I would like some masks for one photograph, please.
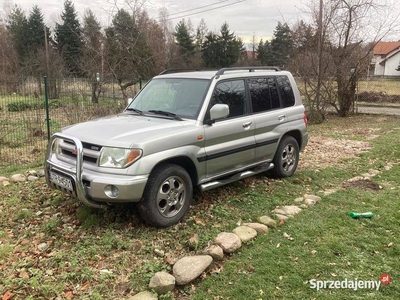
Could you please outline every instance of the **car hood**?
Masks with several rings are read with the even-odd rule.
[[[185,130],[186,132],[188,126],[194,126],[195,120],[185,120],[181,121],[169,118],[162,117],[142,116],[131,114],[120,114],[117,115],[105,117],[77,124],[67,127],[62,130],[63,134],[75,137],[84,142],[88,142],[104,146],[125,147],[129,147],[133,145],[138,145],[153,140],[157,140],[169,135],[176,135]]]

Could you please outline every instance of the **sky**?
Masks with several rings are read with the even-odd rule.
[[[242,38],[245,43],[250,43],[254,36],[257,44],[262,37],[264,41],[271,38],[278,21],[292,24],[299,20],[304,13],[305,7],[302,3],[306,0],[204,0],[200,1],[190,0],[140,0],[145,2],[144,6],[150,17],[157,20],[161,8],[166,8],[173,26],[183,18],[187,21],[189,18],[195,30],[202,18],[210,31],[218,32],[224,22],[227,22],[231,31],[237,36]],[[83,17],[85,9],[90,8],[104,27],[111,23],[112,16],[118,8],[124,8],[129,9],[125,0],[72,0],[75,8],[81,19]],[[46,24],[51,27],[59,20],[64,4],[64,0],[0,0],[0,9],[5,12],[4,5],[9,6],[16,4],[22,8],[28,15],[33,5],[38,5],[44,16]]]

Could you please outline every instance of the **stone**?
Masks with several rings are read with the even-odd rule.
[[[8,178],[3,176],[0,176],[0,182],[7,181],[8,181]]]
[[[299,198],[295,198],[294,201],[296,203],[300,203],[304,201],[304,198],[302,197],[297,197]]]
[[[301,203],[299,207],[303,209],[309,208],[308,207],[308,205],[304,203],[302,203],[302,205]]]
[[[39,177],[31,175],[28,175],[27,180],[30,181],[35,181],[39,179]]]
[[[165,256],[165,252],[162,250],[158,249],[154,249],[155,254],[160,257],[164,257]]]
[[[239,226],[233,230],[233,234],[234,233],[240,238],[241,242],[247,242],[253,239],[257,236],[257,231],[254,229],[250,227],[246,226]]]
[[[315,195],[311,195],[305,194],[304,197],[305,201],[306,199],[315,200],[313,201],[317,202],[321,201],[321,197]]]
[[[11,176],[10,180],[14,182],[24,182],[26,181],[26,177],[22,174],[15,174]]]
[[[279,214],[275,214],[275,216],[276,216],[278,220],[284,220],[284,221],[289,219],[289,217],[285,215]]]
[[[223,260],[224,254],[223,250],[220,246],[216,245],[210,245],[200,252],[203,255],[210,255],[214,260],[219,261]]]
[[[234,233],[220,232],[215,239],[215,243],[221,247],[223,249],[224,253],[232,253],[234,252],[242,246],[241,239]]]
[[[307,198],[304,200],[304,204],[306,204],[308,206],[312,206],[316,204],[316,201],[312,199]]]
[[[156,296],[152,293],[148,291],[143,291],[131,297],[129,297],[129,300],[156,300],[159,298]]]
[[[3,186],[9,186],[10,184],[11,183],[7,180],[3,180],[5,181],[2,181]]]
[[[275,208],[273,211],[275,214],[286,215],[286,213],[283,208]]]
[[[259,217],[258,221],[263,224],[269,227],[272,227],[273,228],[277,226],[276,221],[271,218],[268,216],[262,216],[260,217]]]
[[[43,251],[47,250],[48,246],[48,244],[46,243],[42,243],[38,245],[38,250]]]
[[[173,267],[173,275],[175,278],[177,285],[185,285],[193,281],[205,271],[210,265],[213,261],[212,257],[208,255],[197,255],[195,256],[187,256],[182,258],[175,263]]]
[[[45,170],[44,169],[40,169],[38,172],[38,176],[40,177],[44,177],[45,175]]]
[[[282,208],[284,211],[286,215],[290,216],[290,215],[292,216],[299,213],[302,209],[300,207],[293,205],[288,205],[290,206],[285,206]]]
[[[158,294],[163,294],[168,293],[168,292],[173,290],[175,286],[175,277],[170,274],[166,272],[157,272],[151,279],[149,283],[149,289],[153,290],[154,291]]]
[[[243,226],[246,226],[251,228],[255,230],[256,230],[257,233],[268,233],[269,227],[265,225],[260,223],[244,223]]]

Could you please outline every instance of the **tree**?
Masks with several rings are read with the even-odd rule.
[[[182,58],[185,66],[189,66],[191,64],[191,60],[194,54],[195,49],[194,38],[190,33],[190,28],[188,24],[187,25],[184,19],[183,19],[175,26],[175,30],[174,34],[176,41],[177,44],[179,48],[179,54]]]
[[[18,54],[14,48],[12,39],[9,32],[6,27],[0,24],[0,79],[7,82],[7,79],[10,79],[18,73],[19,66],[18,61]],[[8,93],[14,92],[16,90],[7,90]],[[9,89],[11,85],[7,85],[7,89]]]
[[[147,43],[145,34],[141,32],[137,20],[142,12],[138,11],[133,15],[122,9],[117,12],[112,21],[112,25],[105,29],[106,37],[107,53],[108,57],[107,60],[109,68],[116,79],[125,97],[127,98],[126,89],[138,82],[140,78],[146,78],[154,75],[154,58],[150,48]]]
[[[40,9],[37,5],[34,5],[28,19],[27,24],[27,29],[29,33],[27,40],[28,40],[28,44],[29,52],[36,52],[40,48],[44,48],[46,39],[48,43],[51,41],[50,36],[50,31],[49,27],[45,26],[44,22],[43,15]],[[45,32],[47,36],[45,37]]]
[[[12,40],[13,46],[16,51],[18,55],[19,64],[23,65],[24,60],[27,58],[28,52],[27,45],[29,45],[28,39],[29,35],[28,28],[28,21],[25,14],[19,6],[15,5],[12,10],[8,18],[9,20],[7,25],[7,29],[10,34]]]
[[[310,13],[313,18],[318,38],[316,57],[317,61],[315,70],[318,84],[316,97],[320,98],[320,91],[326,84],[321,75],[328,70],[330,74],[335,80],[337,88],[335,95],[331,92],[330,103],[336,110],[340,116],[344,117],[349,115],[355,100],[358,78],[365,65],[369,63],[368,59],[375,44],[399,25],[399,16],[395,14],[395,10],[391,9],[387,3],[381,5],[382,1],[370,0],[339,0],[326,2],[320,1],[313,1],[310,9]],[[325,67],[328,61],[333,70]]]
[[[240,54],[245,51],[244,46],[241,40],[234,35],[234,33],[230,33],[229,26],[226,22],[221,26],[220,35],[215,34],[211,32],[206,36],[202,48],[202,56],[205,66],[210,67],[216,68],[225,67],[229,67],[238,63],[239,62]]]
[[[264,43],[262,39],[261,39],[258,45],[257,50],[258,55],[257,58],[261,65],[266,66],[271,65],[270,60],[271,62],[271,46],[269,41],[268,40]]]
[[[61,13],[62,24],[56,24],[55,35],[55,40],[57,44],[57,47],[62,56],[64,60],[67,71],[69,75],[78,76],[83,75],[83,71],[80,66],[82,51],[83,42],[82,39],[82,30],[73,3],[69,0],[64,1],[64,8],[62,14]]]
[[[233,32],[231,33],[229,29],[229,25],[225,22],[221,27],[220,32],[220,37],[219,42],[221,45],[222,54],[222,58],[221,63],[223,67],[228,67],[233,65],[237,63],[242,52],[245,51],[244,46],[240,38],[237,38]]]
[[[274,36],[271,42],[271,60],[269,61],[270,65],[278,66],[284,68],[287,64],[290,58],[290,56],[293,46],[293,42],[290,29],[287,23],[281,24],[283,23],[278,22],[274,32]]]

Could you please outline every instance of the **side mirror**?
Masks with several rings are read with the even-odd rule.
[[[127,101],[127,105],[129,105],[133,100],[133,98],[128,98]]]
[[[215,104],[210,110],[210,117],[211,121],[215,121],[216,120],[225,118],[229,115],[230,111],[229,110],[229,106],[225,104]]]

